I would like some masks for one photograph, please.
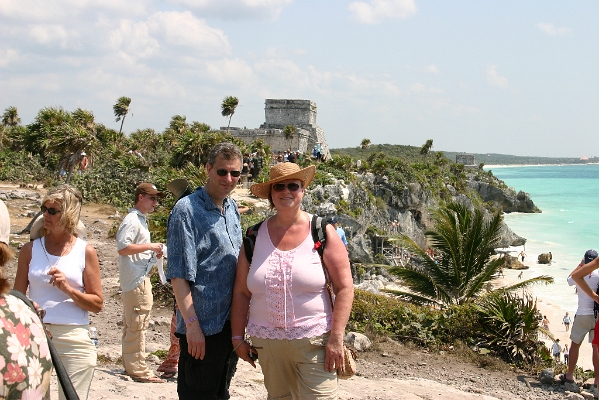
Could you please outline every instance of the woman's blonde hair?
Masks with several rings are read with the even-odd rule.
[[[15,254],[13,250],[4,242],[0,242],[0,295],[8,291],[10,287],[9,281],[4,276],[3,271],[3,267],[13,258]]]
[[[72,186],[67,184],[63,184],[49,191],[43,199],[42,204],[43,206],[47,201],[60,203],[62,210],[58,226],[62,228],[71,234],[75,234],[80,215],[83,198],[79,190]],[[48,232],[44,227],[41,232],[45,236]]]

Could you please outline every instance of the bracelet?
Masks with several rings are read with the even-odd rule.
[[[230,339],[235,340],[243,340],[244,338],[244,336],[232,336],[232,338]]]
[[[241,342],[237,344],[233,350],[234,353],[240,345],[246,342],[243,340]]]
[[[188,324],[198,320],[198,318],[199,317],[195,316],[191,318],[189,318],[184,320],[185,324]]]

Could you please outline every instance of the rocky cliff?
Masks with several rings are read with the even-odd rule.
[[[428,247],[424,233],[432,223],[430,211],[438,206],[440,199],[417,183],[408,183],[401,188],[395,187],[386,178],[367,173],[357,174],[351,183],[333,179],[333,184],[315,187],[304,197],[303,206],[306,211],[325,216],[336,214],[348,237],[350,257],[353,261],[371,264],[374,260],[372,254],[379,254],[386,237],[401,233],[406,234],[424,248]],[[511,189],[502,189],[483,182],[469,181],[468,186],[478,193],[484,202],[493,202],[505,212],[519,211],[524,212],[537,212],[538,210],[527,194],[522,192],[516,195]],[[527,241],[513,232],[507,225],[503,223],[501,231],[501,247],[523,245]],[[448,184],[445,193],[453,200],[475,207],[471,199]],[[477,204],[481,203],[480,199],[476,199]]]

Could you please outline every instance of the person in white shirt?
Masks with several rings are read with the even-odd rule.
[[[116,241],[119,258],[119,276],[122,293],[123,313],[122,360],[126,373],[136,381],[144,383],[161,383],[166,382],[157,377],[147,365],[145,359],[145,333],[149,324],[151,308],[153,304],[152,287],[148,273],[159,258],[163,257],[163,243],[151,243],[146,217],[147,214],[153,211],[162,195],[152,183],[142,183],[135,189],[135,203],[123,220],[116,234]]]
[[[591,342],[594,336],[594,329],[596,321],[596,317],[594,313],[594,300],[583,291],[577,288],[578,302],[578,307],[574,319],[570,335],[571,342],[568,360],[568,368],[566,373],[559,376],[562,383],[574,383],[574,372],[579,355],[579,350],[582,342],[587,334],[589,335],[589,342]],[[597,258],[598,254],[595,250],[590,249],[585,252],[584,257],[580,264],[572,271],[568,278],[568,284],[571,286],[576,285],[572,275],[577,270]],[[590,287],[596,290],[599,285],[599,271],[595,270],[585,276],[584,280]],[[599,377],[599,355],[594,345],[592,359],[596,378]]]

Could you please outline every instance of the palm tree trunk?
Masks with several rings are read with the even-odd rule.
[[[124,122],[126,116],[123,116],[119,132],[119,136],[122,132],[122,130]]]

